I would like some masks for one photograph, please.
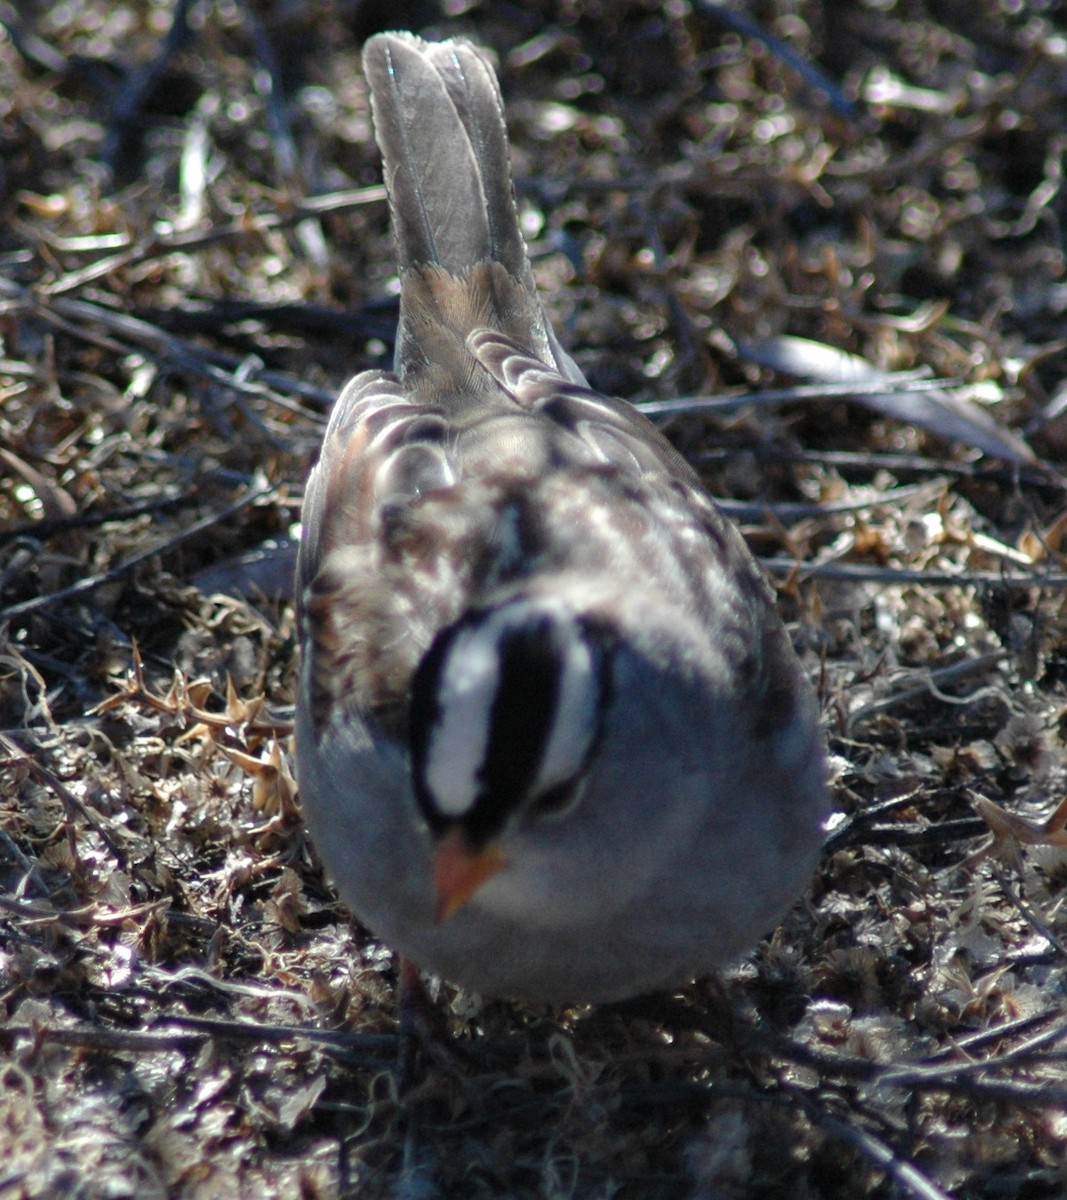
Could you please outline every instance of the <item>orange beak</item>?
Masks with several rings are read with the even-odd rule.
[[[472,849],[464,832],[458,826],[450,829],[438,842],[433,865],[433,883],[435,898],[435,919],[439,925],[448,920],[469,901],[482,885],[505,866],[507,859],[503,852],[491,845],[478,849]]]

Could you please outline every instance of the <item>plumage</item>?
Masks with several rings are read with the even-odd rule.
[[[814,867],[828,801],[816,703],[774,609],[772,592],[740,537],[666,438],[626,403],[594,393],[556,340],[537,296],[514,204],[500,93],[485,57],[464,41],[428,44],[408,34],[382,34],[368,41],[363,55],[390,201],[402,284],[395,371],[358,374],[339,396],[306,492],[298,573],[302,662],[297,712],[297,771],[306,820],[325,865],[356,915],[390,945],[428,970],[478,991],[552,1001],[600,1001],[673,985],[714,969],[751,946],[797,897]],[[480,862],[455,896],[440,896],[468,859]]]

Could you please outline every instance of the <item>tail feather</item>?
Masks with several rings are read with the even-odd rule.
[[[362,56],[371,95],[376,134],[382,154],[402,282],[400,327],[397,344],[397,368],[402,375],[427,363],[426,345],[437,343],[436,362],[465,386],[474,368],[463,348],[467,335],[486,324],[516,339],[539,359],[580,380],[576,367],[560,348],[540,304],[519,223],[512,182],[502,98],[493,71],[480,52],[462,40],[430,44],[408,33],[383,33],[368,40]],[[441,338],[456,348],[450,353]]]
[[[362,57],[371,91],[376,134],[383,156],[392,205],[401,270],[433,264],[456,276],[482,260],[496,261],[525,283],[530,269],[516,217],[501,96],[491,68],[474,48],[465,42],[426,43],[412,35],[388,32],[368,40]]]

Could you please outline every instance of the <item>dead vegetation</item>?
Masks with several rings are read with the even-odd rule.
[[[0,1188],[2,1197],[433,1196],[1059,1198],[1067,1188],[1067,928],[1064,915],[1065,503],[1059,467],[1067,441],[1064,147],[1067,35],[1044,6],[962,2],[750,4],[744,13],[703,3],[469,5],[114,1],[108,4],[0,4]],[[468,32],[499,55],[528,237],[561,335],[599,388],[653,404],[686,398],[661,416],[771,567],[795,638],[823,696],[841,814],[809,895],[759,950],[722,982],[620,1008],[547,1012],[440,992],[462,1063],[426,1066],[410,1095],[395,1094],[394,964],[339,908],[303,836],[287,756],[294,652],[286,547],[330,399],[353,370],[388,361],[395,316],[393,264],[357,52],[367,34],[402,23],[425,33]]]

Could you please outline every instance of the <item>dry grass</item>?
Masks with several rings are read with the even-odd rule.
[[[171,4],[0,4],[0,456],[0,1196],[329,1196],[1061,1197],[1067,1189],[1067,922],[1059,900],[1067,874],[1061,813],[1067,685],[1062,458],[1067,439],[1063,164],[1067,39],[1039,10],[970,2],[751,4],[750,15],[842,94],[699,3],[474,5],[447,19],[429,4],[192,4],[186,37],[174,36]],[[392,259],[358,61],[362,39],[403,19],[419,31],[470,32],[499,55],[531,245],[560,330],[597,386],[638,400],[731,395],[804,383],[768,369],[784,333],[839,347],[885,370],[929,369],[964,408],[950,440],[941,409],[925,410],[926,429],[838,396],[678,414],[668,427],[773,566],[796,641],[822,692],[842,816],[810,892],[775,934],[722,982],[618,1009],[548,1012],[440,993],[463,1059],[457,1070],[426,1063],[411,1094],[396,1097],[393,962],[339,908],[303,835],[286,759],[295,652],[284,555],[254,568],[239,558],[289,534],[329,400],[350,372],[387,361],[395,316]],[[275,599],[227,598],[258,583]]]

